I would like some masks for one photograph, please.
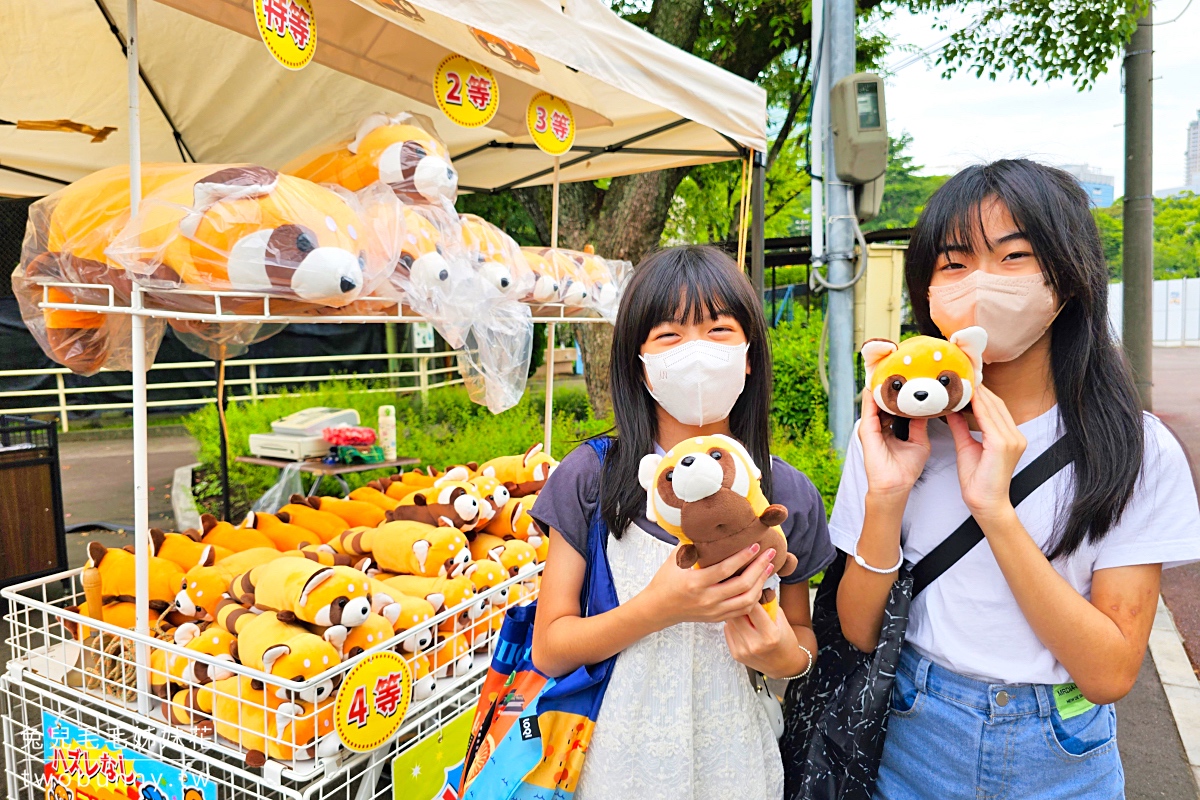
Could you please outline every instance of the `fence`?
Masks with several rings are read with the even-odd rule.
[[[453,352],[382,354],[377,353],[279,358],[235,359],[225,362],[225,383],[228,402],[256,400],[269,394],[273,396],[287,395],[286,391],[271,391],[274,387],[344,380],[387,381],[390,385],[364,391],[373,392],[420,392],[424,398],[430,388],[464,383],[455,362],[449,366],[435,362],[456,359]],[[60,368],[17,370],[0,370],[0,379],[50,375],[55,378],[56,388],[0,391],[0,408],[6,407],[9,398],[45,397],[54,404],[19,408],[21,414],[54,412],[58,415],[64,432],[69,430],[69,411],[132,410],[132,384],[102,386],[104,392],[129,392],[130,401],[101,403],[71,403],[73,397],[97,392],[97,386],[67,387],[64,380],[71,370]],[[207,380],[152,382],[147,384],[148,407],[152,409],[177,408],[184,409],[216,402],[216,376]],[[331,372],[321,375],[285,376],[259,376],[259,368],[287,365],[329,364],[331,368],[363,361],[387,361],[387,372]],[[154,363],[151,372],[216,367],[213,361]],[[156,400],[152,396],[157,392],[177,389],[208,389],[207,396]],[[413,362],[411,370],[399,370],[401,361]]]
[[[1154,280],[1152,291],[1152,337],[1154,345],[1165,346],[1200,346],[1200,278]],[[1109,318],[1115,332],[1120,336],[1123,319],[1123,284],[1116,283],[1109,286]]]

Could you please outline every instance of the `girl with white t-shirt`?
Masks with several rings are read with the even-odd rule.
[[[971,411],[928,422],[912,420],[906,442],[893,435],[889,419],[866,392],[830,523],[832,542],[848,555],[836,602],[844,634],[856,647],[870,652],[878,641],[886,600],[901,562],[916,563],[972,515],[986,537],[912,601],[875,796],[889,800],[916,798],[1119,798],[1125,793],[1112,704],[1130,691],[1138,675],[1155,615],[1162,566],[1200,559],[1200,513],[1189,466],[1179,443],[1156,417],[1143,413],[1133,376],[1110,330],[1107,305],[1108,271],[1087,196],[1069,174],[1025,160],[1006,160],[963,169],[929,200],[910,243],[906,272],[913,312],[922,333],[946,336],[972,324],[986,328],[984,383],[972,399]],[[1074,460],[1014,508],[1008,497],[1011,478],[1062,436]]]

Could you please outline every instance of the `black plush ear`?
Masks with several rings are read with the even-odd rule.
[[[202,553],[201,559],[198,565],[201,566],[210,567],[214,565],[216,560],[214,547],[210,546],[206,546]]]
[[[165,542],[165,538],[166,534],[161,529],[155,528],[151,528],[149,532],[149,536],[151,544],[151,556],[157,556]]]
[[[202,537],[202,533],[194,528],[190,528],[180,533],[196,542],[200,541]]]
[[[426,506],[428,501],[425,495],[418,493],[413,495],[414,504],[418,506]]]
[[[290,512],[285,511],[281,511],[276,514],[276,518],[282,522],[286,524],[290,524],[291,520],[291,516]]]
[[[201,516],[202,530],[206,534],[215,527],[218,523],[217,519],[211,514],[206,513]]]

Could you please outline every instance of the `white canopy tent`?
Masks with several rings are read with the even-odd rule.
[[[762,200],[766,113],[765,91],[624,22],[597,0],[453,0],[313,0],[318,39],[314,63],[294,74],[274,63],[258,39],[250,0],[160,0],[157,4],[126,0],[124,10],[111,0],[0,0],[0,12],[9,45],[0,52],[0,121],[0,178],[0,195],[40,195],[103,167],[129,162],[135,211],[140,193],[139,165],[145,161],[253,162],[276,168],[317,144],[343,135],[370,112],[404,110],[429,115],[448,144],[464,188],[487,191],[549,182],[586,180],[754,155],[752,277],[762,291]],[[487,127],[461,130],[435,110],[431,80],[436,66],[447,53],[463,54],[490,67],[498,77],[501,110]],[[134,284],[130,309],[132,323],[135,531],[148,530],[145,318],[140,289]],[[522,122],[529,98],[539,90],[555,94],[573,105],[579,130],[573,150],[560,165],[533,146]],[[148,542],[136,537],[136,632],[148,636]],[[21,121],[59,120],[117,129],[101,143],[79,133],[26,129]],[[139,711],[149,714],[149,647],[137,645]],[[126,36],[132,40],[128,61],[121,53]],[[551,403],[546,404],[548,438]]]
[[[523,121],[528,99],[541,90],[560,96],[575,108],[579,131],[574,150],[563,159],[561,180],[571,182],[733,158],[765,149],[765,93],[761,88],[667,44],[616,16],[599,0],[438,0],[313,0],[318,37],[314,63],[295,73],[276,65],[258,38],[250,0],[164,0],[142,4],[139,16],[143,161],[176,161],[186,153],[202,163],[247,161],[278,167],[313,146],[349,132],[371,112],[405,110],[428,115],[451,148],[464,190],[490,190],[552,181],[552,159],[534,148]],[[28,130],[0,124],[0,195],[41,195],[102,167],[129,161],[123,39],[127,30],[124,3],[107,0],[0,0],[8,45],[0,53],[0,120],[68,120],[117,130],[100,144],[79,133]],[[433,97],[432,76],[439,61],[453,51],[479,61],[496,73],[501,97],[499,113],[486,127],[458,128],[441,115]]]

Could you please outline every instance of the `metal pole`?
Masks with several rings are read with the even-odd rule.
[[[149,556],[147,404],[146,384],[147,380],[145,318],[136,312],[142,308],[141,289],[134,282],[131,294],[131,304],[135,312],[131,318],[132,338],[132,388],[135,567],[135,630],[147,638],[150,632],[148,602],[149,596]],[[129,121],[130,211],[132,217],[138,213],[141,196],[138,0],[127,0],[128,56],[127,84]],[[149,647],[139,641],[136,651],[136,677],[139,714],[150,714]]]
[[[810,180],[811,210],[810,216],[811,256],[815,264],[825,253],[824,185],[820,176],[824,175],[824,162],[825,112],[828,94],[828,69],[821,61],[828,62],[828,47],[821,44],[827,37],[824,22],[825,0],[818,0],[812,3],[812,34],[810,50],[814,58],[814,74],[817,79],[816,84],[810,88],[814,92],[809,134],[810,142],[810,172],[815,176]]]
[[[549,456],[552,450],[553,396],[556,324],[550,321],[547,326],[546,382],[544,412],[543,450]],[[554,162],[552,201],[551,247],[558,248],[558,238],[560,203],[560,160],[556,155]]]
[[[845,453],[854,423],[856,386],[853,346],[854,290],[850,288],[830,292],[828,302],[829,424],[834,446],[839,453]],[[853,220],[853,187],[837,180],[834,154],[831,148],[825,155],[826,166],[825,177],[829,192],[829,231],[827,249],[837,259],[828,261],[828,278],[831,283],[842,284],[849,282],[855,272],[851,254],[855,243]],[[839,80],[854,73],[856,64],[855,17],[855,0],[832,0],[828,20],[829,37],[826,63],[830,86]]]
[[[226,417],[226,395],[224,383],[224,359],[218,359],[215,364],[216,399],[218,419],[219,450],[221,459],[220,468],[222,518],[228,521],[231,517],[231,504],[228,465],[228,447]]]
[[[1123,282],[1123,327],[1122,342],[1134,374],[1142,405],[1145,410],[1152,410],[1152,309],[1153,275],[1152,116],[1153,107],[1152,88],[1152,8],[1148,5],[1146,14],[1140,21],[1127,47],[1124,61],[1125,105],[1125,172]]]
[[[751,189],[751,279],[760,302],[764,292],[764,256],[765,236],[764,232],[765,216],[764,204],[766,161],[766,153],[755,151],[753,155]]]

